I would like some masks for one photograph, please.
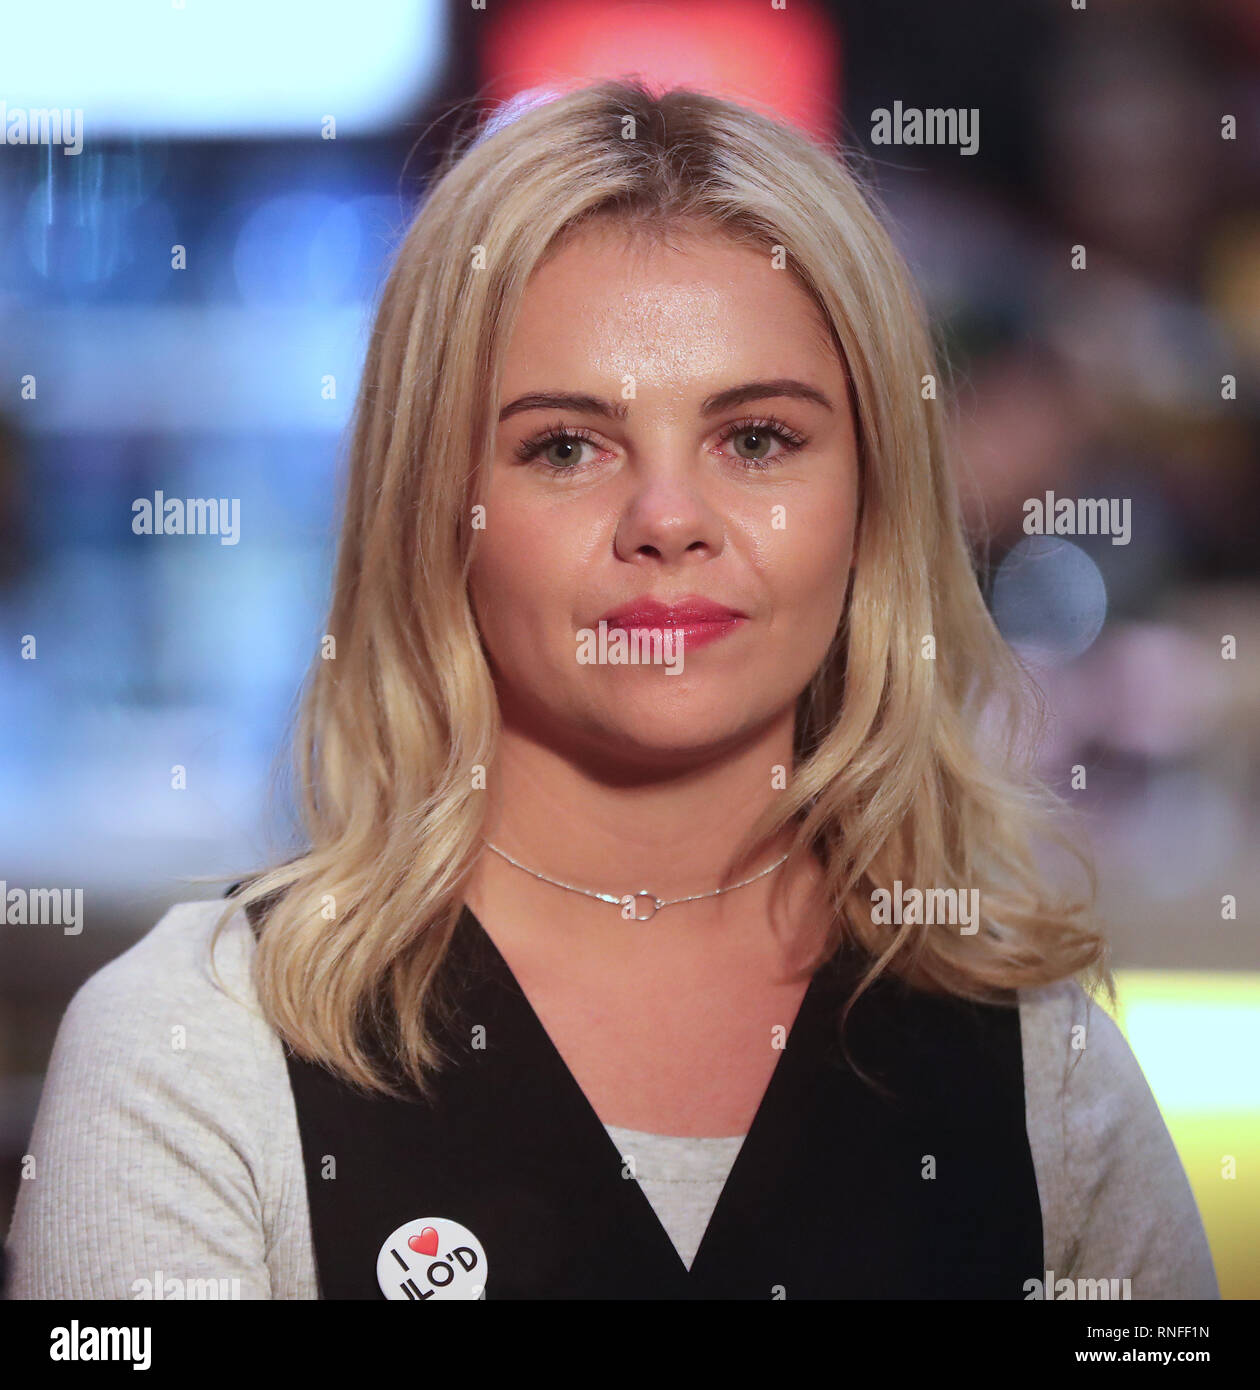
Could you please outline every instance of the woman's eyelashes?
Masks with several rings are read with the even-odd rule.
[[[809,440],[779,420],[770,417],[737,422],[726,427],[719,439],[719,444],[734,440],[741,441],[736,445],[738,461],[748,468],[765,468],[804,447]],[[767,453],[773,444],[779,445],[778,453]]]
[[[723,455],[743,468],[754,471],[766,469],[807,445],[808,439],[773,416],[755,419],[737,421],[725,427],[716,442],[718,446],[734,442],[735,455]],[[584,428],[555,424],[523,441],[513,451],[518,462],[536,465],[553,474],[576,473],[592,466],[592,460],[582,458],[584,445],[599,452],[601,446],[596,436]]]
[[[598,441],[592,433],[583,429],[559,425],[554,425],[520,443],[515,450],[515,456],[521,463],[536,463],[553,472],[573,472],[582,466],[581,460],[582,446],[587,445],[595,449],[599,448]]]

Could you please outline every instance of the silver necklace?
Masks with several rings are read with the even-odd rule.
[[[486,846],[509,863],[543,881],[563,889],[581,894],[622,908],[625,917],[627,908],[633,907],[633,920],[643,922],[650,920],[661,908],[720,895],[748,885],[767,875],[784,863],[790,854],[790,850],[766,868],[742,882],[706,892],[671,900],[662,900],[645,889],[633,894],[617,895],[596,892],[563,882],[529,868],[487,840]]]

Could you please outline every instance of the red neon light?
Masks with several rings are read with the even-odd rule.
[[[783,9],[773,8],[768,0],[698,0],[674,6],[630,3],[600,3],[596,0],[531,0],[480,20],[488,27],[480,55],[483,89],[504,100],[527,88],[552,86],[562,90],[604,78],[638,75],[655,87],[689,86],[765,109],[823,139],[835,138],[840,106],[840,40],[823,8],[807,0],[793,0]]]

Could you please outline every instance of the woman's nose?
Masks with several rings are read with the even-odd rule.
[[[641,481],[627,502],[616,531],[615,547],[618,558],[630,562],[658,561],[673,564],[686,560],[712,559],[721,552],[724,542],[724,528],[721,518],[695,485],[677,477],[659,476]]]

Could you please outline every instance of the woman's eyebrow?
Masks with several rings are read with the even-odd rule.
[[[788,397],[812,401],[830,411],[834,407],[823,392],[805,383],[792,379],[776,379],[767,381],[753,382],[727,389],[708,398],[701,407],[701,414],[708,416],[755,400]]]
[[[501,409],[498,419],[500,423],[515,414],[536,409],[567,410],[576,413],[595,414],[618,420],[625,418],[627,408],[625,402],[613,403],[592,395],[573,393],[538,392],[523,395]]]
[[[708,397],[701,406],[701,415],[709,416],[755,400],[788,397],[811,401],[829,410],[835,409],[824,393],[805,383],[792,379],[777,379],[768,381],[751,382],[727,389]],[[502,408],[498,416],[500,424],[515,414],[538,409],[562,410],[599,415],[612,419],[625,420],[627,412],[626,402],[611,402],[599,397],[580,393],[537,392],[523,395]]]

